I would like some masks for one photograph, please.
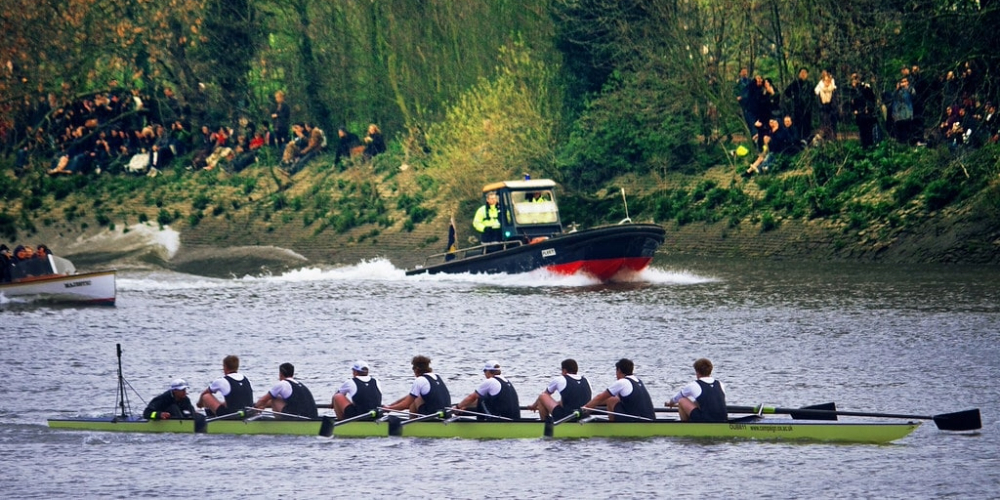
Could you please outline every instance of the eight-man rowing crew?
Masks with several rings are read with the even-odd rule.
[[[431,359],[425,356],[414,356],[411,365],[415,377],[409,393],[390,404],[382,405],[382,385],[369,374],[369,364],[360,360],[351,365],[352,377],[345,381],[334,395],[331,404],[339,421],[373,418],[378,411],[409,412],[411,416],[434,415],[444,411],[453,411],[476,416],[477,420],[504,421],[519,419],[521,409],[516,389],[502,373],[501,365],[495,361],[486,362],[483,369],[485,381],[453,407],[450,393],[443,379],[430,368]],[[590,382],[578,372],[577,362],[570,358],[561,362],[561,376],[554,378],[528,409],[539,413],[541,420],[551,419],[561,421],[577,419],[587,412],[598,411],[613,421],[626,422],[649,421],[656,418],[652,399],[643,382],[634,375],[634,362],[623,357],[615,365],[617,381],[593,398]],[[231,355],[223,359],[223,377],[212,382],[199,396],[197,405],[210,417],[221,417],[241,412],[251,406],[258,409],[270,408],[276,416],[317,418],[317,405],[311,391],[294,377],[294,366],[288,362],[279,366],[279,382],[255,402],[250,381],[239,372],[239,357]],[[697,422],[726,422],[728,417],[724,390],[721,383],[712,377],[713,364],[707,359],[702,358],[693,363],[697,379],[684,386],[665,404],[670,407],[677,406],[682,421]],[[196,413],[187,395],[188,385],[182,378],[172,382],[169,390],[150,401],[143,414],[146,419],[192,418]]]

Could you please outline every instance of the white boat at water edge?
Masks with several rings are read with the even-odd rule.
[[[49,302],[61,302],[95,304],[114,305],[116,298],[116,270],[111,270],[83,273],[76,273],[75,267],[69,260],[49,254],[48,259],[39,259],[32,261],[30,266],[21,265],[16,267],[12,266],[11,281],[6,283],[0,283],[0,295],[7,299],[43,300]]]

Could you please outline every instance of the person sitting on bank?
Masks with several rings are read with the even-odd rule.
[[[351,366],[352,378],[346,380],[334,395],[331,404],[334,408],[337,420],[343,420],[368,413],[381,407],[382,401],[382,389],[380,383],[369,375],[369,367],[366,361],[358,360]]]
[[[681,421],[704,422],[726,422],[728,418],[725,394],[722,383],[712,377],[713,365],[709,359],[699,358],[693,365],[697,379],[687,384],[675,395],[665,403],[669,407],[677,406]]]
[[[456,405],[459,410],[474,407],[477,413],[499,417],[498,419],[494,419],[478,414],[476,420],[520,419],[520,407],[517,393],[512,384],[502,375],[500,364],[496,361],[488,361],[483,368],[485,379],[478,388]]]
[[[551,415],[554,420],[560,420],[569,415],[580,408],[592,399],[592,389],[588,379],[578,374],[578,363],[573,359],[564,359],[561,364],[561,375],[553,379],[532,405],[528,406],[529,410],[538,412],[540,420],[545,420]],[[556,400],[553,395],[558,394],[560,399]]]
[[[489,191],[486,197],[487,202],[477,210],[473,220],[473,227],[481,234],[480,241],[483,245],[487,245],[491,243],[498,243],[502,241],[501,225],[498,205],[499,197],[495,191]],[[485,254],[503,249],[500,245],[490,245],[485,247]]]
[[[206,410],[206,414],[210,416],[218,416],[236,413],[254,404],[253,391],[250,381],[238,371],[240,363],[238,356],[234,355],[228,355],[223,360],[222,365],[224,376],[214,381],[201,393],[197,406]],[[222,402],[216,395],[223,397]]]
[[[318,418],[318,413],[315,400],[309,389],[303,384],[294,379],[294,366],[290,363],[282,363],[279,368],[279,382],[274,386],[254,404],[255,408],[262,409],[270,407],[276,413],[300,416],[310,418]]]
[[[356,148],[363,149],[361,142],[357,135],[347,130],[346,126],[338,127],[338,143],[335,155],[335,164],[339,165],[342,159],[346,159],[352,157],[353,155],[352,151]]]
[[[633,375],[634,363],[625,357],[615,363],[617,380],[607,389],[584,405],[582,409],[586,410],[602,404],[607,405],[608,417],[610,421],[625,422],[632,422],[655,419],[655,411],[649,394],[641,380]]]
[[[150,420],[164,420],[173,418],[188,419],[192,418],[196,415],[195,410],[190,401],[187,395],[188,385],[184,379],[178,378],[172,381],[168,390],[152,399],[143,412],[143,418]]]
[[[382,134],[379,128],[376,124],[370,124],[367,130],[367,134],[364,140],[365,147],[363,155],[366,161],[370,160],[377,155],[385,152],[387,148]]]
[[[429,415],[445,409],[451,406],[450,393],[442,378],[433,372],[430,366],[431,359],[425,356],[418,355],[413,358],[411,363],[415,378],[409,393],[391,404],[382,408],[389,411],[401,411],[408,410],[413,418],[423,415]]]

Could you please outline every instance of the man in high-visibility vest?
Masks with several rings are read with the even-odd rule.
[[[490,191],[487,195],[487,203],[479,208],[476,213],[473,220],[473,225],[476,230],[481,233],[480,242],[483,244],[502,241],[502,237],[498,202],[499,198],[496,192]],[[486,253],[501,250],[501,246],[495,245],[486,248]]]

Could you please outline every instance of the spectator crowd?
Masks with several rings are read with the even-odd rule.
[[[767,171],[779,155],[791,155],[808,146],[839,139],[839,123],[846,118],[852,120],[857,128],[858,139],[863,147],[872,147],[887,135],[900,143],[916,146],[931,146],[946,145],[954,150],[997,142],[1000,129],[997,123],[996,106],[993,100],[986,100],[979,94],[980,84],[970,64],[965,63],[959,72],[950,71],[933,80],[925,78],[917,65],[903,67],[891,87],[877,95],[872,83],[857,73],[850,74],[848,89],[839,88],[830,70],[822,70],[818,81],[811,81],[808,68],[800,68],[794,80],[781,92],[773,81],[758,74],[751,78],[746,68],[741,69],[733,92],[759,154],[743,175],[748,176]]]
[[[163,87],[161,96],[153,97],[135,89],[128,91],[119,88],[116,81],[111,81],[107,90],[75,98],[67,97],[67,87],[63,88],[63,98],[53,93],[40,95],[33,101],[29,96],[0,116],[12,116],[12,121],[0,119],[0,136],[2,149],[15,154],[15,172],[20,173],[40,157],[48,161],[48,175],[99,174],[103,172],[142,174],[154,177],[179,158],[189,156],[188,170],[211,170],[220,166],[230,172],[238,172],[255,163],[264,147],[270,147],[282,158],[281,167],[292,176],[329,146],[325,132],[313,123],[305,122],[291,123],[292,109],[281,90],[276,92],[267,117],[257,123],[242,115],[230,124],[201,124],[194,130],[189,106],[181,102],[170,87]],[[354,156],[367,160],[387,150],[378,126],[371,124],[363,140],[343,127],[338,130],[335,162]]]

